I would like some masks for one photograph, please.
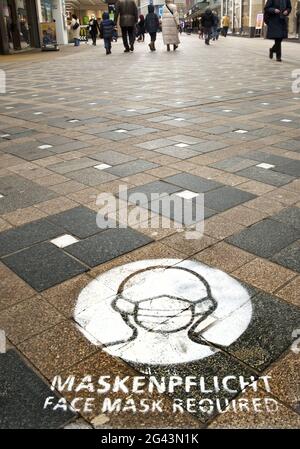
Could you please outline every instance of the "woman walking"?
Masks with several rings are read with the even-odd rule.
[[[274,39],[274,43],[273,47],[269,51],[269,55],[270,59],[273,59],[273,54],[276,53],[276,59],[278,62],[282,62],[281,55],[281,46],[282,40],[288,37],[288,16],[292,9],[290,0],[268,0],[265,6],[265,10],[264,19],[267,26],[267,39]]]
[[[167,51],[170,51],[170,45],[173,45],[174,52],[176,50],[180,42],[178,34],[179,22],[179,16],[176,5],[172,3],[172,0],[165,0],[165,4],[163,8],[162,23],[163,42],[167,47]]]
[[[150,4],[149,6],[148,4],[148,13],[145,20],[145,31],[149,33],[151,41],[149,44],[149,47],[151,51],[155,51],[156,50],[155,46],[156,36],[160,26],[159,19],[157,15],[155,14],[154,10],[154,6]]]
[[[140,42],[144,42],[145,36],[145,22],[144,15],[140,15],[139,17],[139,21],[137,25],[137,41]]]

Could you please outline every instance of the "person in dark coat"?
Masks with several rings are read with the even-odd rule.
[[[265,21],[267,25],[267,38],[275,40],[273,47],[269,51],[269,56],[272,60],[274,52],[276,55],[276,60],[281,62],[281,46],[282,40],[288,37],[288,16],[292,9],[290,0],[267,0],[267,2],[264,9],[265,13]]]
[[[140,42],[144,42],[145,34],[145,20],[144,15],[140,15],[139,17],[139,21],[137,25],[137,40]]]
[[[113,21],[109,18],[109,16],[108,12],[104,12],[102,16],[102,21],[100,25],[100,37],[104,39],[104,46],[106,50],[106,55],[111,54],[111,45],[114,32],[115,25]]]
[[[151,41],[149,44],[149,47],[151,51],[155,51],[156,50],[155,46],[156,36],[158,31],[160,27],[159,17],[155,14],[153,5],[148,5],[148,14],[146,15],[145,24],[145,31],[149,33]]]
[[[94,15],[89,21],[88,30],[90,35],[92,39],[93,45],[96,46],[96,41],[98,33],[99,27],[98,23]]]
[[[135,31],[135,27],[138,21],[138,9],[136,4],[134,0],[118,0],[115,7],[116,14],[115,17],[115,24],[120,16],[120,26],[122,30],[122,34],[123,44],[125,49],[124,52],[134,51]],[[129,37],[129,43],[127,42]]]
[[[208,45],[212,35],[212,30],[215,23],[215,18],[213,13],[211,9],[209,8],[208,7],[201,18],[201,25],[202,25],[205,37],[205,44]]]

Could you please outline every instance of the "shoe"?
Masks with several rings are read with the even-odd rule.
[[[170,51],[170,46],[171,45],[167,44],[167,51]]]
[[[124,51],[125,53],[130,51],[128,47],[128,50],[127,47]]]
[[[270,49],[269,50],[269,58],[272,59],[273,59],[273,52],[272,48]]]
[[[205,39],[205,43],[206,45],[210,45],[209,42],[209,40]]]
[[[281,57],[276,57],[276,61],[278,62],[282,62],[282,61]]]
[[[174,50],[175,52],[178,47],[178,45],[174,45]]]
[[[133,52],[134,50],[134,46],[132,44],[130,47],[130,51]]]

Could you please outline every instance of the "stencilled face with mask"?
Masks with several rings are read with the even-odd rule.
[[[191,352],[203,352],[203,347],[206,343],[197,338],[201,324],[216,308],[217,304],[211,294],[210,287],[204,278],[198,274],[188,269],[177,267],[156,267],[149,269],[145,269],[131,275],[124,280],[118,290],[118,294],[112,304],[113,309],[121,314],[124,321],[132,330],[132,335],[129,339],[114,343],[109,349],[109,353],[128,359],[127,352],[139,354],[137,362],[141,363],[141,352],[145,354],[143,363],[151,363],[151,354],[154,349],[157,354],[161,354],[160,364],[177,362],[179,357],[183,362],[191,359]],[[210,351],[208,346],[206,350]]]

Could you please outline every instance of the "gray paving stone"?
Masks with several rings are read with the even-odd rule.
[[[26,224],[13,229],[10,229],[1,233],[0,234],[0,257],[20,250],[30,246],[34,244],[52,239],[64,233],[62,228],[54,224],[50,223],[46,219],[42,219],[37,221]]]
[[[44,408],[44,404],[47,397],[53,396],[55,401],[59,400],[58,396],[28,365],[20,356],[16,351],[11,349],[5,353],[0,353],[0,429],[51,429],[63,427],[76,415],[69,410],[64,412],[60,409],[54,410],[50,408]]]
[[[279,173],[274,171],[270,169],[265,169],[253,166],[237,172],[236,173],[237,175],[242,176],[246,178],[251,179],[265,183],[273,186],[278,187],[282,186],[290,182],[295,179],[295,178],[286,174]]]
[[[257,164],[257,162],[252,160],[240,157],[236,156],[238,157],[234,157],[224,160],[220,161],[210,165],[211,167],[226,171],[233,173],[235,172],[251,166]]]
[[[95,234],[103,230],[97,224],[97,213],[83,206],[78,206],[80,207],[73,208],[55,215],[49,216],[48,215],[47,220],[59,227],[64,229],[73,235],[82,239]],[[107,227],[113,226],[114,222],[110,219],[107,223]]]
[[[122,153],[116,151],[110,150],[111,151],[106,151],[93,154],[88,157],[97,161],[105,163],[114,166],[112,165],[117,165],[132,161],[137,159],[136,157]],[[98,164],[96,161],[94,165]]]
[[[295,241],[300,238],[300,231],[284,223],[269,219],[266,219],[249,227],[236,234],[227,238],[226,241],[247,251],[261,257],[270,258],[284,248]]]
[[[270,217],[274,220],[281,221],[279,222],[285,223],[295,228],[300,230],[300,209],[296,207],[291,207],[284,209],[277,214]]]
[[[195,151],[191,150],[192,146],[183,148],[181,148],[174,146],[168,146],[166,147],[162,147],[158,149],[154,150],[155,152],[171,156],[180,159],[186,159],[197,156],[198,155],[197,151]]]
[[[300,142],[299,140],[295,140],[291,139],[274,145],[276,147],[291,151],[300,152]]]
[[[261,292],[252,299],[253,314],[249,326],[239,339],[227,348],[227,352],[245,363],[249,366],[261,372],[267,368],[272,363],[279,358],[281,354],[289,348],[296,337],[292,337],[293,331],[300,328],[300,312],[298,308],[268,294]]]
[[[172,140],[168,139],[155,139],[153,140],[147,141],[143,143],[137,144],[136,146],[143,149],[149,150],[153,150],[164,147],[170,146],[174,143]]]
[[[300,240],[292,244],[283,249],[278,253],[273,256],[271,260],[287,268],[291,269],[295,271],[300,272]]]
[[[4,263],[21,278],[37,291],[40,292],[63,282],[88,270],[88,268],[73,258],[66,254],[60,249],[50,243],[44,242],[2,258],[2,262]]]
[[[129,162],[106,169],[105,172],[120,177],[125,177],[129,176],[154,168],[158,167],[159,165],[152,162],[147,161],[145,160],[140,159],[133,161]]]
[[[296,160],[290,160],[290,161],[284,164],[277,166],[273,169],[274,171],[282,173],[295,177],[299,177],[300,175],[300,161]]]
[[[164,178],[164,182],[166,182],[180,187],[183,189],[189,190],[193,192],[199,193],[203,193],[223,186],[223,184],[213,180],[209,180],[198,176],[186,173],[182,173],[174,175]]]
[[[137,199],[139,204],[143,204],[148,202],[152,200],[151,199],[151,195],[155,195],[160,194],[158,195],[164,196],[169,195],[178,191],[183,190],[178,186],[172,185],[166,182],[160,181],[155,181],[150,183],[140,186],[129,189],[127,192],[122,192],[119,196],[121,199],[126,200],[135,204],[137,204]],[[144,201],[139,201],[139,197],[142,193],[145,196]]]
[[[228,144],[225,144],[219,141],[208,141],[200,143],[191,146],[191,149],[194,151],[201,153],[207,153],[221,149],[228,147]]]
[[[65,248],[66,252],[67,252],[86,264],[91,267],[99,265],[147,244],[151,242],[152,239],[130,228],[118,228],[114,229],[109,229]]]
[[[48,166],[48,169],[60,174],[63,174],[81,169],[89,167],[96,165],[95,160],[91,159],[87,157],[83,157],[81,158],[75,159],[70,161],[66,161],[55,164]]]
[[[107,172],[106,170],[98,170],[92,167],[87,168],[75,171],[69,172],[65,174],[68,178],[73,179],[81,183],[91,187],[117,179],[117,176]]]
[[[205,206],[211,209],[221,212],[248,201],[257,197],[249,192],[245,192],[236,188],[228,186],[225,186],[205,193],[204,202],[205,200]]]

